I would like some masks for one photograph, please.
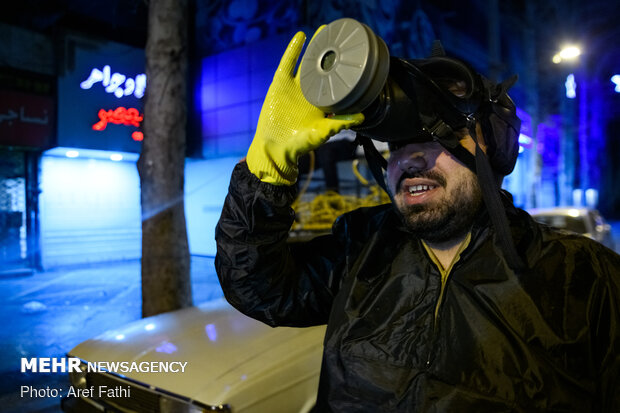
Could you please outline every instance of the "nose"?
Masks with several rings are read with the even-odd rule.
[[[398,160],[397,164],[401,171],[410,173],[414,173],[418,172],[427,168],[427,162],[424,156],[424,152],[414,152],[403,158]]]

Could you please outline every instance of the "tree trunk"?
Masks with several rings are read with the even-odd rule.
[[[190,260],[184,209],[184,169],[186,137],[187,101],[186,97],[187,45],[187,0],[149,0],[148,33],[146,49],[146,63],[147,85],[145,99],[142,152],[138,161],[138,169],[141,181],[142,237],[142,313],[144,317],[192,305],[190,275]]]

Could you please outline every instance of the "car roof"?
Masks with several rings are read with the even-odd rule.
[[[557,215],[570,216],[577,217],[587,215],[592,209],[584,207],[553,207],[549,208],[534,208],[527,211],[532,215]]]

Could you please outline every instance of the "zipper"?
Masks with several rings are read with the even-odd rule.
[[[443,273],[441,275],[441,284],[440,293],[435,306],[434,316],[433,320],[431,340],[426,362],[426,367],[429,367],[431,362],[431,357],[433,353],[434,348],[434,344],[436,340],[438,322],[439,320],[439,311],[442,304],[445,289],[449,276],[446,272],[445,277]]]
[[[426,362],[427,369],[430,365],[436,339],[438,323],[439,323],[439,312],[441,308],[444,297],[445,289],[449,280],[452,271],[460,259],[460,255],[466,248],[469,244],[471,239],[471,231],[462,243],[453,260],[449,267],[446,269],[443,268],[430,248],[424,243],[423,244],[428,253],[439,272],[441,279],[441,286],[439,296],[436,302],[433,319],[431,340]]]

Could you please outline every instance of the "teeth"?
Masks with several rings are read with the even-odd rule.
[[[426,191],[430,189],[432,189],[436,186],[422,185],[416,185],[414,186],[410,186],[408,189],[411,195],[417,192],[419,192]]]

